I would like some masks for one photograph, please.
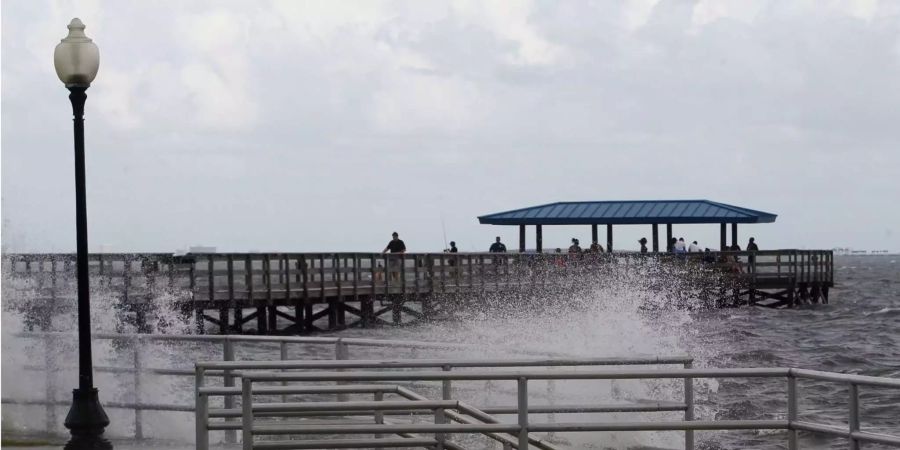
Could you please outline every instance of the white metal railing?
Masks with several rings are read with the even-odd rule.
[[[426,433],[435,435],[431,447],[442,448],[447,433],[511,433],[517,436],[516,448],[527,449],[533,443],[529,433],[564,432],[639,431],[679,430],[686,432],[685,449],[693,449],[692,432],[696,430],[716,430],[767,429],[788,431],[788,445],[791,450],[798,449],[798,431],[804,431],[847,438],[851,449],[858,449],[862,441],[900,447],[900,436],[869,432],[860,430],[858,386],[874,386],[900,389],[900,379],[854,375],[790,368],[693,369],[571,370],[547,370],[525,369],[515,370],[439,371],[289,372],[253,371],[252,364],[245,363],[241,373],[241,427],[244,449],[277,448],[281,449],[308,448],[296,443],[301,441],[254,441],[254,435],[310,435],[337,434],[341,435]],[[317,408],[306,403],[254,404],[254,395],[270,394],[266,386],[253,387],[255,383],[289,383],[340,382],[355,383],[427,381],[443,383],[462,380],[499,381],[517,381],[517,424],[485,423],[446,423],[441,415],[436,413],[434,424],[386,424],[380,423],[306,426],[281,422],[259,423],[255,417],[276,414],[287,415]],[[685,379],[685,421],[536,423],[529,416],[536,413],[529,406],[528,382],[535,380],[619,380],[624,379]],[[787,382],[787,420],[693,420],[692,381],[697,378],[784,378]],[[799,419],[798,378],[846,384],[849,388],[848,427],[844,428]],[[465,414],[466,406],[461,404],[417,405],[412,402],[403,409],[399,403],[384,407],[407,411],[417,409],[443,410],[452,409]],[[372,402],[347,402],[342,410],[371,413],[374,408]],[[336,448],[350,441],[335,441],[337,446],[331,446],[327,440],[317,440],[317,448]],[[336,412],[336,404],[328,404],[320,408]],[[374,362],[371,368],[385,368],[385,362]],[[202,386],[203,367],[198,372],[198,386]],[[198,388],[198,400],[202,398],[202,388]]]
[[[206,387],[205,378],[210,375],[232,377],[249,370],[341,370],[364,369],[414,369],[433,368],[448,373],[455,369],[470,368],[525,368],[544,367],[549,368],[591,366],[662,365],[676,364],[687,368],[691,368],[693,359],[685,354],[665,357],[594,358],[510,359],[424,359],[402,360],[339,360],[271,361],[199,362],[195,364],[196,431],[197,449],[207,449],[209,444],[209,430],[230,430],[228,426],[209,422],[209,396],[224,396],[226,401],[224,410],[233,415],[238,412],[228,398],[242,395],[242,388],[220,389]],[[617,411],[626,412],[649,411],[685,411],[685,418],[689,420],[687,402],[693,402],[692,390],[685,398],[685,404],[668,403],[652,405],[554,405],[532,409],[536,413],[554,414],[573,411],[584,412],[606,412]],[[452,379],[446,379],[441,382],[442,400],[452,400]],[[518,413],[517,408],[501,408],[494,413]]]
[[[127,398],[117,401],[103,401],[104,408],[133,410],[133,437],[143,440],[145,420],[142,414],[146,411],[192,412],[196,409],[193,403],[167,403],[147,394],[145,390],[148,383],[145,378],[149,376],[164,376],[187,379],[195,376],[195,369],[188,367],[155,367],[148,364],[145,349],[154,344],[169,342],[186,342],[207,343],[221,346],[220,354],[223,361],[234,361],[239,345],[266,343],[278,344],[278,360],[288,360],[300,346],[333,346],[333,356],[335,360],[352,359],[352,348],[376,348],[393,349],[461,351],[472,349],[469,344],[357,338],[284,336],[223,335],[181,335],[94,333],[91,339],[95,341],[113,341],[125,343],[132,353],[131,357],[124,358],[131,363],[125,366],[94,365],[94,373],[104,373],[130,375],[131,389]],[[58,409],[70,406],[69,399],[57,395],[63,375],[62,369],[76,369],[75,365],[67,365],[58,361],[53,352],[64,341],[72,342],[76,335],[69,332],[24,332],[12,334],[14,338],[33,340],[44,346],[44,358],[32,358],[37,363],[24,366],[25,370],[42,373],[45,378],[42,386],[35,386],[31,392],[44,392],[44,398],[30,399],[4,396],[1,403],[5,405],[41,406],[45,408],[44,431],[53,432],[59,425]],[[235,375],[230,371],[220,373],[225,386],[235,386]],[[549,354],[516,350],[517,354],[543,356]],[[227,432],[225,442],[235,442],[235,432]],[[226,405],[233,407],[235,394],[225,397]],[[677,355],[673,360],[690,362],[690,357]],[[197,359],[209,358],[211,354],[198,355]]]
[[[299,346],[320,345],[334,346],[334,359],[350,359],[352,348],[380,348],[401,349],[464,350],[472,347],[465,344],[357,338],[280,336],[226,335],[183,335],[94,333],[91,340],[125,342],[132,352],[129,366],[114,366],[94,365],[95,373],[131,374],[131,397],[122,401],[103,401],[104,408],[134,410],[134,438],[144,439],[143,411],[194,412],[194,404],[163,403],[151,401],[145,393],[143,378],[150,375],[180,377],[187,379],[196,375],[191,367],[148,367],[144,349],[152,343],[173,342],[191,342],[219,344],[223,361],[234,361],[237,346],[244,344],[261,343],[279,344],[279,360],[288,360],[292,350]],[[46,431],[51,432],[58,426],[57,408],[71,406],[68,399],[57,397],[61,369],[76,369],[74,365],[68,366],[57,361],[53,353],[62,341],[72,342],[76,335],[68,332],[27,332],[13,334],[14,338],[34,340],[44,346],[44,358],[32,358],[42,363],[23,366],[25,370],[40,372],[46,377],[43,386],[35,386],[34,392],[44,391],[44,399],[2,397],[2,405],[29,405],[46,407],[45,422]],[[225,386],[234,386],[234,375],[223,374]],[[195,359],[210,358],[211,354],[202,354]],[[229,405],[233,403],[233,397],[225,399]],[[227,440],[233,441],[233,436],[227,436]]]

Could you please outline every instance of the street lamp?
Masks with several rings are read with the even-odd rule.
[[[87,90],[97,73],[99,66],[99,49],[84,33],[85,25],[75,17],[68,26],[69,34],[56,47],[54,53],[54,65],[58,76],[70,92],[69,98],[72,104],[74,119],[77,254],[76,260],[77,278],[79,360],[79,387],[73,390],[73,402],[64,423],[72,435],[64,449],[112,449],[111,445],[102,435],[109,420],[99,401],[98,390],[93,386],[92,371],[89,281],[85,175],[84,138],[84,123],[83,116]]]

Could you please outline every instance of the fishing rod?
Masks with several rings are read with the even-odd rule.
[[[444,250],[448,249],[448,245],[447,241],[445,224],[444,220],[443,213],[441,213],[440,216],[442,230],[443,236]]]

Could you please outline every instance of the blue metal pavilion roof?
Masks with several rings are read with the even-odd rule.
[[[575,225],[600,224],[652,224],[751,223],[770,223],[775,221],[777,215],[741,207],[705,200],[655,200],[651,201],[607,201],[561,202],[490,214],[478,217],[480,224],[507,225]]]

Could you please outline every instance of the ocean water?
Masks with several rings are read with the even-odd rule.
[[[470,343],[474,348],[461,354],[391,349],[352,349],[352,358],[497,357],[536,353],[591,357],[610,356],[691,354],[697,367],[795,367],[900,378],[900,256],[836,256],[836,288],[832,290],[830,303],[783,311],[749,307],[715,310],[672,307],[674,290],[681,305],[694,294],[684,273],[641,265],[623,267],[599,277],[570,279],[584,286],[569,298],[542,298],[540,294],[492,298],[486,305],[450,320],[407,327],[345,330],[339,336]],[[28,368],[47,356],[59,367],[54,384],[57,398],[68,398],[67,390],[76,383],[73,366],[76,342],[60,340],[50,343],[51,353],[44,351],[45,343],[21,340],[13,336],[21,321],[5,306],[24,300],[3,284],[3,398],[36,396],[46,387],[47,378]],[[779,379],[696,380],[697,419],[783,419],[786,415],[786,385]],[[557,403],[607,402],[645,399],[678,400],[683,394],[680,380],[661,381],[557,382],[552,386],[534,383],[534,404],[547,403],[550,388]],[[573,433],[550,436],[550,440],[565,448],[683,448],[683,434],[675,432],[645,433]],[[834,424],[846,424],[847,391],[843,386],[825,382],[801,381],[801,417]],[[900,391],[861,389],[863,429],[900,434]],[[785,432],[741,432],[697,432],[698,449],[786,449]],[[219,357],[220,349],[207,345],[166,344],[145,349],[145,367],[191,367],[192,361]],[[190,442],[193,432],[191,414],[145,412],[145,434],[167,445]],[[142,395],[156,402],[189,404],[193,380],[150,376],[142,382]],[[453,395],[476,404],[514,404],[512,385],[458,382]],[[3,412],[4,429],[39,432],[47,414],[42,407],[6,407]],[[93,296],[95,325],[103,331],[131,331],[113,314],[114,299],[99,287]],[[105,402],[133,400],[133,385],[122,375],[99,373],[95,377]],[[679,420],[677,413],[538,416],[535,420]],[[106,341],[95,344],[95,365],[128,365],[132,354],[126,344]],[[116,410],[109,434],[128,437],[133,431],[133,413]],[[277,359],[277,348],[264,345],[239,347],[238,359]],[[802,434],[801,448],[846,448],[846,441]],[[332,350],[329,346],[291,349],[292,358],[328,358]],[[179,324],[174,314],[157,322],[160,331],[182,333],[190,328]],[[71,330],[72,320],[54,319],[54,329]],[[491,448],[478,439],[465,442],[470,448]],[[166,305],[174,300],[168,293],[160,293],[158,301]],[[55,411],[60,423],[66,409],[62,406]]]
[[[793,367],[877,376],[900,377],[900,255],[835,257],[835,284],[828,305],[812,305],[794,309],[773,310],[762,307],[694,310],[648,309],[646,305],[663,306],[656,292],[639,288],[644,272],[634,273],[634,279],[593,290],[586,309],[537,317],[496,318],[485,312],[481,319],[432,327],[378,331],[393,337],[413,339],[431,338],[444,334],[462,342],[479,342],[489,348],[491,342],[515,343],[529,348],[587,356],[687,353],[695,357],[695,367]],[[698,419],[786,419],[786,385],[782,379],[722,379],[697,382]],[[847,388],[834,383],[805,380],[798,383],[801,395],[800,418],[846,427]],[[862,429],[900,434],[900,391],[877,388],[860,388]],[[698,447],[710,449],[786,449],[786,433],[772,431],[697,432]],[[641,436],[633,441],[620,436],[597,435],[599,448],[644,445],[677,448],[681,438],[677,433],[630,433]],[[801,448],[846,448],[846,440],[801,434]],[[660,390],[676,400],[681,392],[671,384]],[[868,443],[866,449],[889,448]],[[364,335],[362,330],[349,333]]]

